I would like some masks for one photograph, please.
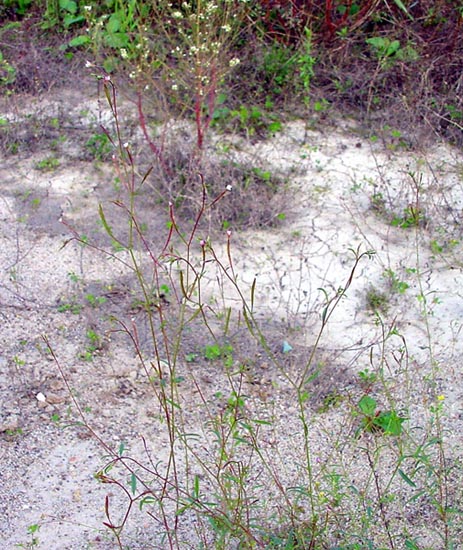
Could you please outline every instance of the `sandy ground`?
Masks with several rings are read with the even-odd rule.
[[[444,397],[446,438],[452,461],[461,458],[462,409],[461,330],[463,316],[461,216],[463,205],[462,154],[448,145],[436,144],[424,151],[410,150],[397,138],[387,134],[377,141],[365,137],[353,123],[344,122],[338,129],[310,130],[302,121],[288,123],[281,134],[258,144],[240,142],[241,158],[260,159],[272,170],[286,170],[294,189],[286,195],[287,219],[278,229],[232,232],[233,267],[247,293],[256,278],[255,315],[269,331],[269,341],[290,372],[296,372],[315,340],[326,291],[331,295],[347,281],[354,260],[350,249],[375,250],[375,257],[361,261],[353,282],[331,320],[320,344],[320,362],[326,366],[311,390],[311,441],[322,462],[330,456],[332,440],[342,427],[348,404],[321,411],[327,395],[358,395],[357,373],[372,366],[384,347],[389,358],[387,372],[398,380],[391,393],[409,410],[408,426],[419,427],[431,398],[427,381],[432,372],[429,345],[439,371],[436,392]],[[0,497],[0,539],[2,548],[29,547],[34,536],[38,547],[54,550],[117,547],[103,524],[105,496],[109,494],[119,515],[124,505],[116,488],[96,482],[94,475],[107,461],[107,451],[76,424],[76,407],[69,393],[70,389],[94,429],[114,451],[123,443],[133,456],[144,456],[141,434],[161,462],[167,458],[168,443],[156,416],[157,407],[138,360],[126,338],[111,332],[110,316],[144,325],[142,314],[132,307],[137,292],[130,269],[95,250],[70,240],[69,224],[98,244],[106,245],[98,218],[98,203],[108,204],[115,194],[111,164],[84,159],[72,144],[64,144],[56,155],[60,165],[49,171],[37,168],[48,152],[41,150],[24,155],[3,155],[0,173],[0,299],[2,323],[0,329]],[[251,411],[271,414],[276,426],[268,441],[283,477],[290,484],[298,477],[297,458],[300,446],[297,410],[283,376],[264,360],[258,349],[242,344],[252,358],[252,378],[245,382]],[[196,404],[193,380],[202,380],[207,396],[228,391],[221,367],[199,358],[193,366],[183,363],[185,382],[182,395],[189,427],[201,422],[202,411]],[[63,108],[76,118],[76,127],[105,117],[95,100],[67,92],[41,103],[31,103],[28,110],[49,116]],[[159,539],[160,527],[146,514],[134,512],[125,530],[124,543],[131,549],[168,547]],[[395,327],[399,335],[382,344],[383,328],[375,322],[368,305],[368,292],[374,289],[387,295],[386,327]],[[415,512],[425,520],[421,523],[403,513],[400,521],[406,522],[424,547],[441,548],[426,517],[434,518],[428,510]],[[167,219],[147,196],[139,215],[149,220],[147,237],[155,242]],[[394,216],[403,219],[405,210],[416,204],[416,181],[420,180],[419,205],[424,217],[420,231],[391,225]],[[185,518],[179,530],[183,548],[199,548],[190,516]],[[205,274],[207,299],[219,294],[213,267]],[[216,253],[227,262],[226,234],[214,236]],[[240,304],[233,289],[225,287],[220,297],[238,311]],[[102,335],[97,350],[88,357],[90,330]],[[188,352],[197,352],[204,343],[199,336],[190,340]],[[27,114],[22,107],[0,114],[9,119]],[[456,502],[461,504],[461,473],[455,479]],[[45,342],[49,343],[65,374],[65,381]],[[267,506],[271,514],[277,509],[270,497]],[[352,471],[363,466],[352,456]],[[27,533],[33,525],[41,525],[37,533]],[[293,350],[282,355],[285,341]],[[428,328],[421,313],[427,307]]]

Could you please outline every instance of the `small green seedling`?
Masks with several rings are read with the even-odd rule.
[[[57,307],[57,311],[61,313],[65,313],[69,312],[75,315],[79,315],[82,310],[83,306],[75,301],[76,300],[70,300],[72,301],[60,303]]]
[[[35,168],[38,170],[43,171],[53,171],[57,169],[59,167],[60,163],[58,159],[54,157],[47,157],[39,161],[35,164]]]
[[[85,298],[90,305],[91,307],[95,308],[103,304],[107,301],[107,298],[103,296],[96,296],[90,293],[85,296]]]
[[[366,297],[366,304],[368,309],[374,313],[378,313],[379,312],[385,314],[388,312],[389,306],[389,299],[387,295],[383,292],[373,286],[368,289]]]
[[[408,206],[410,207],[405,208],[402,216],[395,216],[391,221],[391,225],[395,227],[399,227],[403,229],[409,229],[407,228],[417,227],[423,223],[424,219],[424,215],[421,209],[413,206]]]
[[[87,346],[84,352],[83,352],[78,356],[86,361],[92,361],[94,356],[97,351],[101,349],[101,337],[92,329],[87,329],[86,335],[88,342]]]
[[[209,345],[205,346],[204,350],[204,357],[208,360],[212,361],[222,359],[226,367],[231,367],[233,363],[233,347],[229,344],[219,345],[221,344],[216,343]]]
[[[381,433],[387,435],[399,436],[402,432],[402,425],[406,418],[398,415],[398,414],[395,410],[382,411],[378,410],[377,404],[376,400],[368,395],[364,395],[359,401],[358,406],[359,412],[362,417],[362,422],[360,430],[373,433]]]
[[[36,535],[38,532],[40,528],[40,524],[32,524],[27,527],[27,533],[30,537],[30,539],[28,543],[24,543],[16,544],[17,548],[30,549],[37,547],[39,544],[39,540],[37,536]]]

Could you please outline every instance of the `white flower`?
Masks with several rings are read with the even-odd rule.
[[[128,57],[128,53],[126,49],[125,48],[121,48],[120,50],[120,54],[122,59],[127,59]]]
[[[229,66],[232,68],[240,64],[240,59],[236,58],[232,58],[229,62]]]
[[[181,19],[183,18],[183,14],[179,11],[175,11],[172,13],[172,17],[175,19]]]

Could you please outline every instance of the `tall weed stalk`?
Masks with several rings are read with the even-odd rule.
[[[149,351],[141,341],[137,322],[117,320],[118,330],[127,336],[145,373],[157,411],[156,418],[167,440],[168,452],[163,460],[153,461],[149,440],[143,438],[142,457],[129,456],[124,448],[112,452],[108,463],[95,476],[100,482],[118,486],[127,499],[126,511],[119,522],[114,521],[109,498],[105,502],[106,525],[113,533],[121,549],[124,528],[136,505],[152,517],[166,547],[179,548],[188,543],[183,539],[182,523],[195,516],[196,538],[204,547],[228,548],[237,542],[245,548],[269,548],[272,530],[283,528],[291,532],[287,539],[314,549],[326,526],[317,495],[307,406],[315,354],[331,317],[350,287],[359,263],[373,253],[353,250],[353,266],[345,284],[332,297],[325,293],[326,302],[322,311],[320,326],[311,355],[296,376],[289,374],[284,363],[268,341],[265,327],[256,318],[256,295],[259,291],[256,280],[249,288],[243,287],[233,261],[233,233],[226,231],[224,246],[213,244],[210,235],[204,233],[203,219],[219,200],[227,200],[227,189],[209,202],[201,173],[196,174],[203,188],[196,219],[186,230],[176,218],[174,205],[170,205],[165,240],[157,249],[145,236],[137,213],[138,201],[143,200],[145,176],[138,179],[131,148],[125,143],[119,115],[116,89],[110,77],[103,77],[104,92],[115,121],[112,141],[115,147],[114,165],[124,192],[115,202],[119,215],[127,221],[127,231],[121,235],[114,230],[102,204],[99,208],[100,221],[113,246],[111,250],[94,247],[131,269],[142,296],[142,307],[149,329]],[[264,442],[268,431],[273,429],[273,420],[252,411],[246,391],[247,370],[244,364],[234,358],[232,346],[222,345],[232,326],[245,329],[290,388],[299,412],[300,433],[304,444],[297,462],[305,482],[297,488],[289,486],[279,470],[279,464]],[[216,343],[221,366],[217,376],[226,387],[217,403],[201,381],[200,366],[186,362],[185,335],[198,328]],[[222,280],[221,291],[227,299],[234,297],[238,307],[222,311],[211,306],[209,285],[205,282],[212,272]],[[278,496],[278,514],[268,516],[265,504],[267,492]],[[183,389],[185,377],[193,385],[197,399]],[[195,409],[201,411],[199,424],[192,425]],[[168,286],[170,303],[161,298]]]

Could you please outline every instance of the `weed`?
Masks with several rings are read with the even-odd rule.
[[[317,410],[317,412],[322,413],[327,413],[330,409],[338,407],[346,400],[346,396],[341,393],[337,390],[334,390],[323,398],[323,402]]]
[[[109,159],[113,151],[113,146],[108,136],[104,131],[100,133],[95,133],[86,141],[85,146],[88,151],[94,159],[100,161]]]
[[[61,0],[58,2],[52,0],[46,2],[46,10],[43,17],[42,25],[42,29],[46,30],[54,27],[61,26],[66,29],[68,29],[73,26],[82,24],[85,20],[85,17],[79,11],[79,4],[73,0]]]
[[[327,392],[322,408],[326,418],[319,419],[309,407],[313,381],[326,369],[314,359],[333,317],[347,296],[360,263],[372,256],[372,251],[352,250],[352,265],[343,284],[321,290],[318,331],[313,331],[307,358],[298,357],[296,344],[267,334],[267,326],[257,309],[258,281],[242,282],[232,254],[239,242],[233,229],[244,220],[257,227],[285,219],[281,204],[263,215],[257,209],[285,185],[267,166],[242,165],[233,159],[208,165],[207,135],[211,124],[229,124],[247,136],[278,132],[281,119],[272,113],[275,96],[284,95],[297,75],[304,105],[323,65],[321,42],[328,51],[331,40],[340,39],[344,57],[357,46],[374,64],[374,74],[364,71],[371,84],[368,107],[383,100],[381,84],[395,68],[403,77],[416,52],[413,41],[386,35],[389,25],[402,32],[395,11],[409,18],[408,10],[396,0],[381,14],[375,2],[327,5],[322,13],[313,14],[310,30],[295,3],[259,3],[265,16],[259,23],[274,40],[264,64],[271,90],[263,90],[272,100],[264,106],[258,101],[236,101],[218,93],[234,65],[239,70],[231,38],[242,34],[244,22],[259,10],[242,1],[236,22],[227,2],[172,3],[116,2],[108,4],[108,12],[90,0],[87,9],[73,2],[50,3],[44,26],[70,28],[88,22],[90,32],[70,40],[71,49],[93,43],[109,54],[103,63],[106,72],[128,65],[136,91],[140,125],[158,168],[138,171],[132,149],[123,141],[112,77],[102,76],[103,88],[115,120],[114,163],[117,173],[117,208],[126,229],[112,228],[103,203],[99,210],[101,225],[111,243],[105,251],[89,237],[74,234],[84,250],[100,251],[130,271],[138,286],[129,321],[123,316],[117,321],[119,330],[131,343],[155,402],[153,426],[164,434],[168,453],[153,461],[149,441],[142,439],[144,454],[134,457],[123,444],[116,450],[92,429],[85,410],[70,390],[80,421],[106,450],[107,463],[96,475],[96,479],[127,498],[121,521],[114,520],[112,496],[105,499],[106,526],[122,549],[126,524],[137,507],[161,527],[164,547],[177,548],[183,545],[181,527],[194,525],[199,547],[232,548],[380,548],[417,547],[420,539],[406,519],[411,503],[421,503],[445,549],[458,545],[458,500],[452,497],[449,462],[444,442],[446,406],[439,389],[441,374],[435,355],[430,320],[436,296],[428,287],[427,266],[421,266],[419,243],[425,220],[419,199],[420,183],[416,183],[416,200],[391,222],[416,237],[416,267],[406,271],[407,280],[415,279],[427,341],[423,347],[425,376],[412,371],[406,342],[395,325],[385,326],[380,313],[386,313],[391,298],[404,295],[410,285],[391,269],[383,271],[387,294],[372,286],[367,292],[367,307],[378,313],[373,327],[380,332],[368,344],[356,342],[355,349],[367,354],[370,367],[359,372],[359,387]],[[158,93],[174,111],[195,121],[194,146],[171,146],[163,132],[153,138],[144,115],[142,96],[145,85],[168,87]],[[168,204],[168,222],[162,244],[152,241],[137,211],[156,169],[163,175],[152,186]],[[253,363],[250,342],[257,348],[257,357],[275,373],[268,401],[255,399],[247,371]],[[86,347],[80,357],[91,362],[104,345],[99,326],[86,330]],[[98,134],[86,148],[97,158],[110,152]],[[382,191],[374,194],[371,207],[384,214],[387,200]],[[107,298],[89,292],[83,300],[95,309],[103,305]],[[279,417],[279,407],[293,416],[296,428],[291,433]],[[327,452],[316,447],[315,432],[323,432],[331,443]],[[77,298],[58,305],[58,311],[78,313]],[[459,103],[449,99],[448,117],[458,121]],[[352,36],[363,24],[374,31],[374,37]],[[229,334],[246,332],[241,351]],[[203,369],[213,372],[212,390],[202,381]],[[318,113],[328,109],[329,99],[312,103]],[[413,403],[412,385],[416,382],[422,403]],[[389,137],[402,143],[401,129],[393,129]],[[355,74],[351,75],[348,93],[355,94]],[[303,40],[294,48],[296,28]],[[15,8],[27,10],[30,4],[17,2]],[[236,309],[221,305],[233,299]],[[70,274],[71,283],[81,282],[75,274]],[[402,394],[411,402],[402,406]],[[440,243],[430,244],[440,253]],[[338,84],[340,94],[347,88]],[[217,280],[219,289],[209,285]]]
[[[393,292],[400,294],[404,294],[409,287],[408,283],[399,279],[396,273],[391,269],[386,269],[383,274],[383,275],[388,281],[390,287]]]
[[[19,428],[9,429],[5,430],[5,434],[9,437],[11,438],[15,438],[19,437],[23,435],[23,429],[18,427]]]
[[[81,313],[83,306],[75,301],[70,301],[72,302],[65,302],[58,304],[57,309],[57,311],[61,313],[65,313],[69,312],[75,315],[77,315]]]
[[[38,170],[47,172],[56,170],[60,165],[60,163],[59,159],[55,157],[49,156],[35,163],[35,168]]]
[[[303,357],[295,335],[267,334],[268,322],[261,317],[257,304],[259,281],[242,282],[234,257],[237,233],[224,224],[225,231],[214,233],[213,209],[231,199],[234,191],[213,188],[210,177],[199,171],[200,188],[188,189],[195,197],[197,209],[189,208],[189,223],[180,214],[183,204],[170,204],[162,242],[151,239],[137,213],[141,201],[146,201],[146,184],[152,172],[139,175],[131,149],[123,144],[121,130],[114,141],[118,156],[114,161],[118,176],[117,204],[120,223],[112,225],[104,203],[99,206],[100,226],[108,236],[106,248],[75,231],[74,236],[84,251],[98,251],[121,263],[136,283],[136,292],[131,291],[130,322],[124,314],[114,321],[118,333],[131,343],[157,407],[153,422],[167,440],[167,453],[153,462],[150,440],[143,438],[142,452],[136,456],[126,447],[115,448],[96,434],[74,395],[74,404],[82,422],[104,447],[107,461],[96,474],[97,481],[126,497],[125,508],[108,496],[105,502],[106,526],[122,549],[130,516],[140,510],[162,526],[158,544],[174,549],[184,546],[182,529],[194,518],[195,532],[188,535],[206,548],[312,548],[323,547],[394,548],[405,540],[412,541],[417,533],[407,522],[403,507],[414,498],[431,503],[450,537],[455,533],[449,525],[452,514],[437,487],[449,487],[441,469],[446,460],[440,437],[446,402],[437,398],[438,369],[428,373],[429,385],[419,378],[420,389],[429,401],[416,413],[411,390],[414,379],[406,341],[394,323],[387,327],[382,317],[392,300],[403,297],[412,283],[419,288],[423,319],[428,318],[434,297],[423,283],[419,265],[401,271],[383,268],[384,291],[372,286],[367,292],[367,306],[376,313],[372,326],[376,334],[367,343],[361,342],[351,368],[359,368],[358,380],[347,387],[337,387],[337,375],[328,377],[326,364],[317,360],[325,333],[348,294],[360,263],[373,257],[373,251],[351,250],[352,264],[343,283],[322,289],[318,306],[319,325]],[[274,173],[266,166],[249,166],[241,185],[249,193],[258,180],[263,190],[274,185]],[[99,326],[87,330],[85,349],[80,357],[89,361],[104,350]],[[316,415],[312,407],[315,380],[326,375],[329,384]],[[272,371],[268,390],[260,392],[254,370]],[[98,292],[86,293],[82,297],[92,308],[104,304]],[[111,81],[105,81],[115,116],[118,102]],[[327,434],[329,450],[319,449],[314,432]],[[292,411],[291,434],[278,409]],[[418,223],[409,226],[409,237],[425,228]],[[82,284],[78,276],[70,274],[71,283]],[[299,235],[301,228],[290,236],[290,246]],[[116,521],[116,506],[122,510],[122,519]],[[271,494],[275,507],[267,505]]]
[[[103,343],[101,336],[93,329],[89,329],[86,331],[87,345],[84,352],[80,353],[79,357],[86,361],[92,361],[95,355],[102,349]]]
[[[366,298],[367,308],[375,313],[377,312],[385,314],[388,312],[389,306],[389,298],[386,293],[381,291],[374,287],[370,287],[367,292]]]
[[[378,60],[379,64],[383,67],[400,60],[401,61],[415,61],[418,59],[418,55],[411,45],[407,45],[402,48],[400,41],[378,36],[367,39],[366,42],[372,49]]]
[[[362,419],[361,429],[366,431],[383,433],[387,435],[400,436],[402,432],[402,425],[406,418],[400,415],[394,410],[384,411],[378,410],[377,400],[368,395],[364,395],[360,400],[358,404],[358,411],[360,412]]]
[[[204,357],[208,360],[212,361],[222,359],[225,366],[230,368],[233,364],[233,348],[230,344],[226,344],[220,345],[217,343],[205,346],[204,351]]]
[[[282,129],[282,124],[273,113],[264,111],[260,108],[256,106],[249,107],[242,105],[235,109],[229,109],[222,105],[215,110],[212,117],[211,126],[217,127],[244,135],[248,139],[256,136],[263,137],[274,134]]]
[[[366,369],[361,371],[360,370],[359,375],[360,383],[364,391],[370,390],[373,385],[377,382],[379,381],[379,377],[377,373],[369,370],[370,369]]]
[[[85,295],[85,300],[89,303],[91,307],[96,308],[107,302],[107,298],[104,296],[96,296],[90,293]]]
[[[22,367],[26,364],[25,360],[16,355],[13,358],[13,360],[14,364],[18,367]]]
[[[408,206],[410,207],[405,208],[402,216],[398,216],[394,217],[391,221],[391,225],[395,227],[399,227],[405,229],[416,226],[423,222],[425,220],[424,213],[420,209],[413,206]]]
[[[316,59],[313,55],[313,34],[310,28],[305,28],[305,38],[303,41],[303,50],[297,55],[297,63],[299,67],[299,74],[304,94],[305,94],[304,100],[308,105],[309,101],[309,93],[312,81],[315,75],[314,70]],[[324,103],[319,103],[320,108]]]
[[[16,78],[16,71],[14,67],[5,59],[3,54],[0,50],[0,85],[10,85],[14,83]]]
[[[30,537],[30,540],[26,543],[21,543],[16,546],[25,550],[30,550],[35,548],[39,546],[39,539],[37,535],[40,529],[40,524],[32,524],[27,527],[27,533]]]

